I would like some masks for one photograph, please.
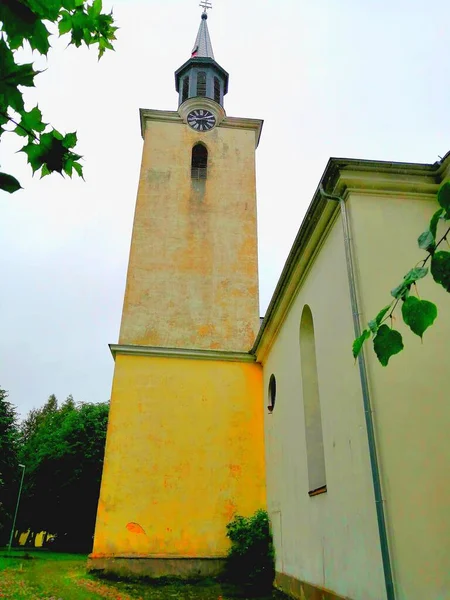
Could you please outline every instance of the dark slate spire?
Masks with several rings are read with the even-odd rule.
[[[215,60],[207,23],[208,16],[206,12],[206,8],[210,8],[209,3],[205,1],[202,5],[205,9],[201,16],[201,21],[196,40],[191,54],[191,58],[178,69],[175,74],[176,90],[179,94],[179,106],[187,100],[191,98],[199,98],[204,97],[212,100],[223,106],[223,97],[228,91],[228,74]]]
[[[203,12],[201,18],[201,22],[195,43],[192,52],[191,57],[204,57],[214,59],[214,56],[211,42],[207,24],[207,20],[208,16],[206,12]]]

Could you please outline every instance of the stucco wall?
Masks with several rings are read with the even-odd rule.
[[[228,547],[225,527],[235,512],[248,515],[265,506],[264,452],[263,448],[262,373],[260,364],[117,355],[116,360],[103,475],[95,534],[93,557],[104,554],[123,555],[202,557],[224,556]]]
[[[277,556],[277,571],[356,600],[383,600],[385,596],[366,433],[358,370],[351,355],[353,329],[341,221],[338,217],[311,266],[264,362],[264,406],[268,404],[267,392],[270,375],[274,373],[277,380],[277,398],[273,414],[265,416],[268,506],[273,525]],[[313,497],[309,496],[299,332],[302,310],[306,303],[311,308],[314,324],[318,379],[322,418],[327,492]]]
[[[169,347],[200,348],[249,351],[259,328],[255,171],[255,130],[219,127],[205,133],[198,133],[182,122],[168,122],[147,120],[123,314],[119,343]],[[209,150],[207,181],[191,180],[191,153],[193,145],[201,140]]]
[[[449,477],[450,453],[449,433],[450,405],[448,384],[450,325],[450,296],[430,278],[418,284],[420,296],[437,304],[439,312],[436,322],[424,335],[423,344],[402,322],[400,310],[394,326],[400,330],[404,339],[405,351],[392,358],[386,369],[380,365],[371,349],[367,353],[386,508],[398,600],[445,600],[450,597],[450,481]],[[366,321],[374,317],[390,300],[390,290],[400,283],[404,274],[426,255],[416,247],[418,235],[426,229],[430,217],[438,207],[433,197],[406,195],[391,196],[352,194],[349,203],[361,301],[362,318]]]

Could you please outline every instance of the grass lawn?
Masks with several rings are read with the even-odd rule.
[[[33,558],[27,559],[23,551],[12,551],[10,557],[6,558],[7,552],[0,550],[0,599],[5,600],[97,600],[101,599],[118,600],[230,600],[220,585],[213,583],[196,584],[192,585],[185,584],[155,585],[145,583],[122,581],[108,581],[86,574],[86,555],[53,553],[46,551],[32,551],[27,554]],[[274,592],[272,600],[281,600],[282,595]]]

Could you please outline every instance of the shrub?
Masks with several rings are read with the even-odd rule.
[[[227,525],[227,536],[231,542],[231,547],[228,553],[225,576],[228,581],[234,584],[250,588],[257,593],[265,592],[271,589],[275,573],[274,557],[275,557],[269,518],[266,510],[258,510],[253,516],[245,517],[238,515]]]

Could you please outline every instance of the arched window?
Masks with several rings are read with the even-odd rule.
[[[185,76],[187,77],[184,77],[182,85],[182,101],[183,103],[186,99],[187,100],[189,93],[189,76]]]
[[[194,146],[192,150],[191,171],[191,175],[192,179],[206,179],[207,175],[208,152],[206,147],[202,144],[199,143]]]
[[[197,77],[197,96],[200,96],[205,97],[206,95],[206,72],[198,72]]]
[[[214,101],[220,104],[221,99],[221,95],[220,82],[219,78],[215,77],[214,78]]]
[[[301,318],[300,331],[300,346],[304,412],[309,491],[310,496],[326,492],[326,482],[325,459],[323,442],[322,423],[317,370],[314,327],[312,314],[309,306],[305,305]]]

